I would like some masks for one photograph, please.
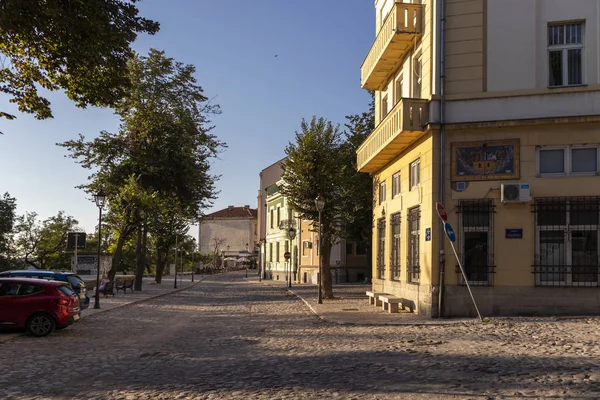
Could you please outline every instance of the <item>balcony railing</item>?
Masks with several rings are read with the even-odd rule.
[[[395,106],[360,147],[357,151],[357,166],[359,171],[371,173],[375,172],[387,163],[416,140],[421,137],[428,122],[428,101],[424,99],[418,99],[403,98]]]
[[[397,2],[386,18],[372,46],[361,67],[361,81],[363,89],[374,90],[381,90],[391,75],[399,66],[405,55],[411,48],[416,37],[422,35],[422,23],[423,9],[422,5]]]

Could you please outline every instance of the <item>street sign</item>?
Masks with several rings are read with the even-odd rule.
[[[446,234],[448,238],[451,242],[455,242],[456,240],[455,232],[450,224],[446,222],[444,226]]]
[[[291,253],[288,251],[287,250],[284,254],[284,258],[287,260],[289,260],[291,257]]]
[[[86,232],[68,232],[67,241],[67,251],[73,251],[77,249],[80,250],[85,250],[86,238]]]
[[[445,222],[447,222],[447,214],[443,205],[439,203],[436,203],[436,208],[438,216]]]

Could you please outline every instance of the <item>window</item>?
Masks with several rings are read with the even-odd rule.
[[[303,241],[302,251],[302,255],[305,256],[307,256],[309,252],[309,250],[312,246],[311,247],[311,242],[307,241]]]
[[[574,286],[581,287],[598,286],[600,261],[599,262],[600,232],[600,197],[566,197],[564,198],[537,198],[532,209],[535,213],[536,239],[536,252],[534,260],[534,272],[537,286]]]
[[[583,23],[579,22],[578,23],[560,24],[548,26],[548,49],[549,71],[549,86],[554,87],[574,85],[579,85],[583,84]]]
[[[276,247],[275,254],[276,260],[274,261],[279,262],[280,260],[280,242],[276,242]]]
[[[400,255],[401,223],[400,214],[398,213],[391,216],[391,230],[392,240],[391,247],[392,252],[391,257],[391,264],[392,280],[400,280]]]
[[[277,227],[281,226],[280,225],[281,219],[281,208],[279,207],[277,207]]]
[[[33,284],[28,284],[16,282],[4,282],[0,287],[0,296],[20,296],[33,294],[39,292],[43,290],[41,286]],[[70,293],[74,294],[67,286],[61,286],[66,288]]]
[[[383,96],[381,102],[381,117],[380,119],[382,120],[387,116],[388,112],[388,98],[387,94]]]
[[[403,89],[403,76],[402,73],[396,81],[395,92],[395,100],[394,104],[396,104],[401,101],[402,97]]]
[[[401,178],[400,172],[396,172],[392,177],[392,198],[394,198],[400,194],[401,188],[400,184]]]
[[[377,276],[380,280],[385,278],[385,239],[386,223],[385,219],[379,219],[377,227],[378,237],[377,267]]]
[[[269,243],[269,261],[272,262],[273,262],[273,243]]]
[[[461,258],[464,270],[470,285],[488,286],[492,285],[493,269],[494,269],[493,254],[494,230],[493,219],[495,207],[492,200],[485,199],[483,200],[469,200],[460,202],[456,212],[460,215],[460,240]],[[458,267],[456,271],[459,276],[459,282],[465,283],[461,272]]]
[[[420,207],[416,207],[409,210],[407,223],[408,225],[408,261],[407,259],[408,278],[410,283],[419,283],[420,277],[420,251],[419,247],[420,243]]]
[[[600,147],[596,146],[575,146],[545,147],[537,149],[537,155],[538,173],[541,175],[546,175],[595,174],[600,171],[598,163],[600,157],[598,153]]]
[[[413,98],[421,98],[422,76],[422,57],[419,55],[414,61],[414,68],[413,91]]]
[[[420,185],[420,159],[416,160],[410,164],[410,190],[414,189]]]
[[[385,202],[386,198],[386,182],[384,181],[379,184],[379,204],[381,204]]]
[[[347,255],[351,255],[353,254],[353,250],[354,244],[351,242],[347,242],[346,245],[346,253]]]
[[[274,211],[272,208],[270,211],[270,228],[274,228]]]

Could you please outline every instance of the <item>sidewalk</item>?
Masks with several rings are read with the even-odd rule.
[[[334,300],[323,299],[323,304],[318,304],[318,289],[316,285],[292,283],[292,288],[288,289],[285,281],[265,280],[259,283],[257,276],[247,278],[248,283],[270,285],[290,292],[302,300],[309,308],[315,314],[322,320],[341,325],[383,326],[390,325],[443,325],[475,323],[479,320],[472,318],[434,319],[417,315],[406,310],[391,314],[380,307],[370,305],[365,291],[372,289],[371,284],[352,283],[348,284],[333,284]]]
[[[128,290],[126,294],[121,291],[113,297],[113,296],[104,297],[100,294],[100,309],[94,309],[94,291],[87,293],[90,298],[90,305],[88,309],[81,311],[81,318],[83,319],[97,314],[165,295],[189,288],[193,285],[198,283],[206,277],[206,275],[194,275],[194,282],[191,282],[191,275],[185,275],[182,277],[178,277],[178,288],[174,290],[174,280],[172,276],[163,277],[161,285],[152,284],[155,278],[143,278],[143,282],[142,291],[137,291],[132,293]],[[0,344],[13,338],[24,334],[23,330],[14,332],[8,331],[0,331]]]

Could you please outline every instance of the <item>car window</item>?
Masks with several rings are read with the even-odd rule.
[[[40,285],[24,283],[12,282],[4,282],[0,288],[0,296],[30,295],[44,290]]]
[[[75,295],[75,292],[65,285],[60,286],[56,287],[56,290],[68,296],[72,296]]]
[[[67,275],[67,279],[69,283],[74,289],[79,287],[85,284],[82,279],[75,275]]]

